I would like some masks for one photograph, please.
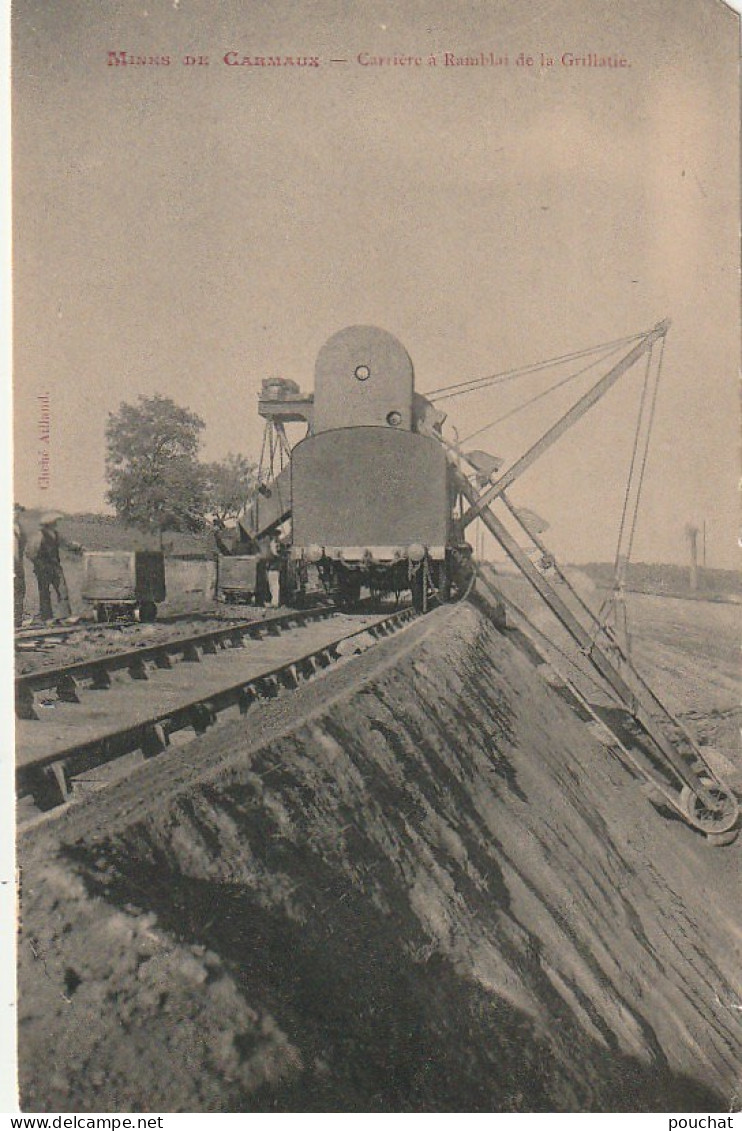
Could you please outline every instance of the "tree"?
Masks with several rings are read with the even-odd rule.
[[[236,519],[253,497],[257,485],[256,464],[240,454],[229,453],[224,460],[204,465],[206,489],[207,509],[219,523]]]
[[[161,533],[166,530],[198,530],[203,524],[206,499],[204,470],[197,457],[204,423],[197,415],[175,404],[171,399],[156,395],[149,398],[140,396],[136,405],[122,403],[117,413],[110,413],[106,429],[106,476],[109,486],[106,498],[122,521],[146,530]]]

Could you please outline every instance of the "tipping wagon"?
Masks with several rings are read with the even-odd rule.
[[[237,602],[248,602],[259,594],[259,563],[261,559],[259,555],[220,555],[217,560],[217,599],[226,603]]]
[[[130,551],[114,550],[106,551],[85,552],[83,556],[83,573],[82,596],[85,601],[94,604],[98,621],[105,622],[123,618],[135,618],[145,622],[155,621],[157,614],[157,605],[166,599],[164,555],[161,551],[139,550]]]

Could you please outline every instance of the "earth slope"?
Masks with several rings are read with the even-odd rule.
[[[492,626],[485,607],[468,604],[442,610],[314,683],[141,768],[133,777],[23,836],[19,1032],[23,1107],[29,1111],[729,1111],[739,1095],[738,846],[714,850],[681,823],[659,817],[628,772],[601,747],[539,675],[513,638]]]

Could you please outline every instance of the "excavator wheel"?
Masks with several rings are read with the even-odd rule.
[[[737,839],[739,835],[739,827],[737,826],[723,833],[710,833],[706,834],[706,838],[710,845],[714,847],[721,847],[733,844]]]
[[[702,783],[719,803],[719,809],[709,809],[701,798],[686,785],[682,789],[680,796],[681,807],[688,820],[695,828],[704,833],[710,842],[718,845],[730,843],[735,839],[738,833],[739,806],[736,798],[730,789],[722,783],[705,774],[701,779]]]

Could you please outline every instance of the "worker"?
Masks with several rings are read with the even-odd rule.
[[[270,540],[267,536],[258,537],[256,549],[258,558],[256,565],[256,583],[255,602],[256,606],[262,607],[270,602],[270,591],[268,583],[268,567],[271,554]]]
[[[20,517],[25,510],[21,504],[15,503],[14,508],[14,623],[16,628],[21,627],[23,620],[26,590],[24,558],[27,540],[27,536]]]
[[[267,563],[267,577],[270,594],[270,599],[268,603],[270,607],[279,607],[281,603],[282,575],[284,571],[284,561],[285,557],[284,548],[281,538],[278,536],[270,540],[270,551]]]
[[[224,556],[232,556],[234,552],[234,548],[225,524],[223,520],[216,518],[213,522],[213,532],[217,553]]]
[[[26,554],[32,562],[37,581],[39,600],[39,616],[42,621],[49,622],[54,620],[50,590],[53,588],[57,598],[59,619],[67,619],[71,617],[71,610],[67,585],[60,557],[60,549],[63,545],[76,552],[80,552],[82,547],[61,537],[57,528],[57,524],[62,515],[57,512],[49,512],[41,516],[38,532],[29,539],[26,549]]]

